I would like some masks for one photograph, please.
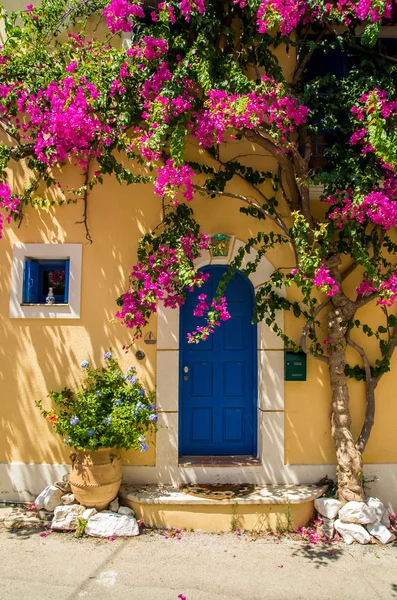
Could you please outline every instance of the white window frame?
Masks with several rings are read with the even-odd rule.
[[[25,319],[79,319],[81,307],[82,244],[30,244],[16,243],[13,248],[10,300],[10,309],[9,314],[10,318]],[[24,263],[26,259],[54,259],[58,260],[65,259],[70,259],[69,276],[69,299],[68,304],[59,305],[31,304],[23,304],[23,295]]]

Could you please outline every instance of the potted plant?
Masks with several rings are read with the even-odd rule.
[[[148,450],[147,433],[156,429],[157,417],[153,402],[155,394],[145,391],[132,366],[124,375],[117,361],[110,352],[105,352],[106,366],[94,369],[85,360],[80,365],[86,372],[86,378],[82,386],[75,392],[66,388],[60,392],[50,392],[49,396],[55,406],[51,411],[43,410],[42,401],[35,402],[42,414],[54,427],[56,432],[63,437],[64,443],[75,450],[70,456],[72,463],[70,482],[75,498],[83,505],[101,510],[105,509],[117,495],[121,484],[122,472],[120,449]]]

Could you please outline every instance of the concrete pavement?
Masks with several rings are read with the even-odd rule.
[[[182,533],[180,540],[173,538],[166,539],[162,533],[150,532],[135,538],[111,541],[91,538],[75,539],[72,534],[51,533],[44,539],[36,529],[0,530],[0,600],[80,600],[177,600],[180,593],[190,600],[350,600],[397,599],[397,545],[382,546],[312,546],[285,538],[278,542],[271,538],[254,540],[250,535]]]

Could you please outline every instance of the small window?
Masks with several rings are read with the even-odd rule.
[[[44,259],[26,258],[24,262],[23,304],[68,304],[69,298],[69,283],[70,259]],[[55,298],[52,301],[48,298]]]

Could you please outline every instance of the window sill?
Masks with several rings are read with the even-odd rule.
[[[51,305],[44,303],[21,303],[20,306],[24,306],[43,307],[51,308],[58,307],[68,307],[71,306],[67,303],[56,303]]]

